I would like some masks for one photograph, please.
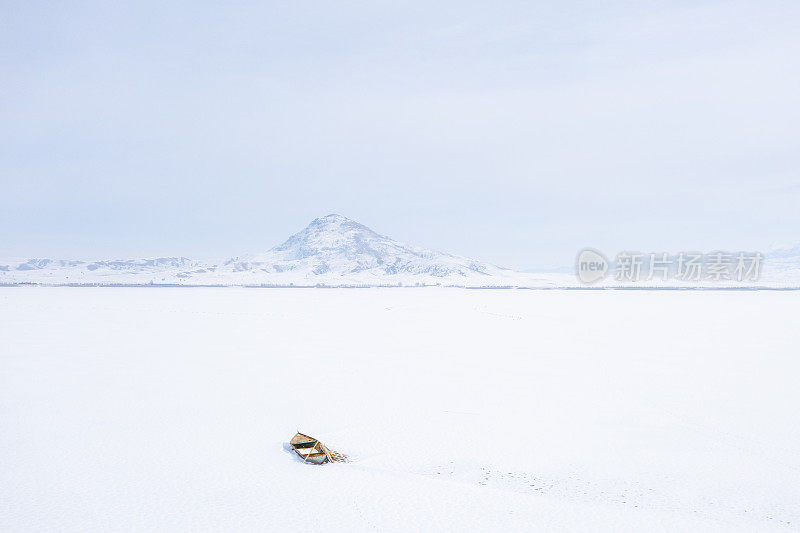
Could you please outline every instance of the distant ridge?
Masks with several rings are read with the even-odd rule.
[[[225,286],[306,287],[443,286],[485,288],[527,287],[534,288],[587,288],[579,283],[570,267],[543,271],[518,272],[464,257],[401,243],[378,233],[360,223],[338,214],[330,214],[316,219],[284,242],[262,253],[242,255],[218,262],[202,262],[183,257],[95,261],[35,259],[0,262],[0,285],[131,286]],[[762,278],[748,287],[792,288],[800,287],[800,245],[783,245],[766,252]],[[621,283],[610,277],[588,288],[742,288],[742,283],[679,282],[674,280],[632,283]]]

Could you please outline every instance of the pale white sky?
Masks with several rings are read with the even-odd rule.
[[[73,2],[71,6],[31,2],[2,2],[0,14],[0,256],[78,258],[183,255],[199,259],[267,250],[316,217],[336,211],[400,240],[519,269],[571,264],[578,249],[589,245],[613,255],[620,250],[664,251],[728,249],[756,250],[800,237],[800,2],[742,2],[446,2],[222,2],[146,3]]]

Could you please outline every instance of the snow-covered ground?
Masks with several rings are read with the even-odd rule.
[[[0,531],[233,531],[256,530],[382,531],[437,530],[486,531],[776,531],[800,529],[800,443],[798,373],[800,299],[797,292],[653,291],[565,291],[420,289],[74,288],[12,287],[0,289]],[[302,465],[285,445],[298,429],[353,457],[351,464]]]

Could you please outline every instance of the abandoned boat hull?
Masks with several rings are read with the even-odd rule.
[[[306,462],[314,464],[323,464],[332,460],[330,451],[320,442],[316,439],[307,435],[298,432],[291,440],[290,443],[295,452]]]

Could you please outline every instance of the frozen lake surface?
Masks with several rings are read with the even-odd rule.
[[[0,288],[0,531],[394,530],[755,531],[800,530],[800,361],[800,292],[566,291],[415,289],[65,288]],[[349,464],[303,465],[284,445],[298,429],[353,457]]]

